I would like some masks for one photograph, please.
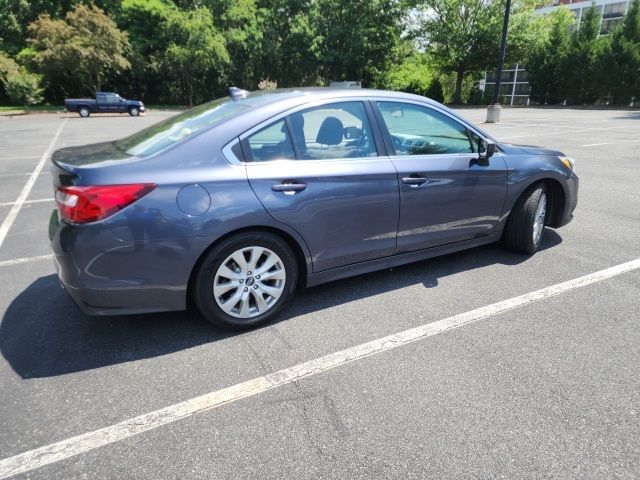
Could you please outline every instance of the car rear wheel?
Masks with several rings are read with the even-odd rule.
[[[132,116],[139,116],[140,112],[139,108],[137,107],[131,107],[129,110],[129,114]]]
[[[195,275],[192,291],[195,304],[207,320],[219,327],[232,330],[243,330],[256,327],[272,320],[291,299],[296,287],[298,275],[297,263],[294,255],[286,243],[277,236],[267,233],[244,233],[226,240],[212,249],[202,261]]]
[[[83,106],[79,108],[78,112],[81,117],[85,118],[90,116],[90,110],[87,106]]]
[[[541,183],[532,186],[527,189],[516,203],[511,212],[505,228],[504,239],[506,246],[510,249],[519,253],[532,254],[536,252],[539,248],[541,243],[544,231],[548,206],[548,194],[546,186]]]

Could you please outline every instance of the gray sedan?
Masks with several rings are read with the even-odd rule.
[[[57,150],[51,160],[57,208],[53,213],[49,230],[57,271],[63,285],[83,311],[96,316],[186,309],[190,297],[206,319],[225,329],[251,328],[275,318],[297,289],[503,240],[506,248],[532,255],[540,246],[545,227],[559,228],[570,221],[577,202],[578,181],[573,160],[556,151],[500,143],[443,105],[423,97],[395,92],[354,89],[302,89],[249,93],[232,88],[230,97],[204,104],[119,141]]]

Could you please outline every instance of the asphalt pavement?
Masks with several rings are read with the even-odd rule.
[[[558,230],[546,229],[541,251],[529,258],[493,245],[319,286],[300,294],[277,322],[254,331],[234,335],[215,329],[194,312],[94,318],[82,315],[56,281],[46,233],[54,196],[46,156],[51,149],[117,139],[170,116],[172,112],[150,112],[138,119],[123,115],[80,117],[50,114],[0,117],[0,478],[9,474],[7,459],[19,456],[22,473],[12,478],[270,479],[365,478],[640,478],[640,269],[636,268],[487,315],[461,326],[398,345],[267,388],[246,393],[213,409],[210,402],[201,410],[141,431],[109,437],[120,423],[159,411],[176,412],[180,403],[280,371],[292,372],[301,364],[392,335],[526,295],[640,258],[640,111],[518,108],[504,110],[501,124],[484,125],[485,109],[463,109],[459,112],[501,141],[555,148],[576,159],[581,192],[573,223]]]

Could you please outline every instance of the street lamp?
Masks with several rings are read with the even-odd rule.
[[[500,46],[496,71],[496,78],[494,88],[492,101],[487,110],[486,123],[496,123],[500,121],[501,106],[499,102],[499,97],[502,73],[504,62],[510,12],[511,0],[506,0],[504,19],[501,42]]]

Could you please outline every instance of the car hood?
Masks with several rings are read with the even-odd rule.
[[[556,150],[533,146],[525,145],[518,145],[503,143],[502,142],[499,146],[505,153],[510,154],[524,154],[546,156],[565,156],[562,152]]]

